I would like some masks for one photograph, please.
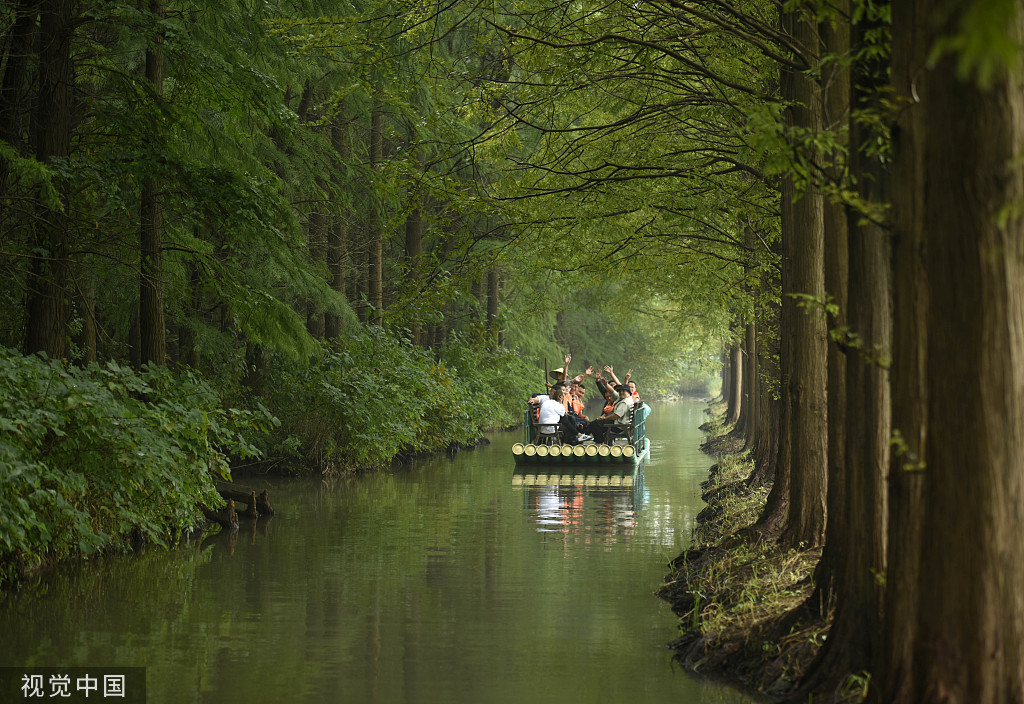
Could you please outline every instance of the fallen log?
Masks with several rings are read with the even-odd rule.
[[[228,499],[247,504],[249,508],[240,515],[249,518],[255,518],[259,515],[274,515],[274,511],[270,504],[267,490],[263,490],[263,492],[257,496],[254,490],[247,492],[227,487],[222,487],[218,486],[218,491],[224,499]]]
[[[228,499],[226,507],[221,511],[214,511],[204,504],[199,504],[200,508],[207,519],[220,525],[224,528],[231,530],[238,530],[238,516],[232,499]]]

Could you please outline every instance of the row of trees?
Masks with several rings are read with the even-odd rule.
[[[1017,155],[1024,132],[1016,122],[1022,77],[1020,4],[856,3],[788,12],[780,18],[801,65],[800,71],[784,70],[780,82],[795,154],[806,170],[803,185],[782,179],[782,294],[778,404],[765,392],[764,369],[776,374],[761,345],[763,321],[748,318],[747,334],[734,336],[729,366],[730,415],[756,459],[751,484],[774,478],[768,505],[757,526],[761,534],[793,548],[824,546],[808,608],[834,617],[828,639],[791,701],[805,701],[811,693],[834,691],[850,674],[868,674],[873,701],[1024,701],[1022,588],[1024,584],[1021,511],[1024,483],[1020,438],[1021,344],[1020,249],[1024,240],[1018,206],[1022,183]]]
[[[832,635],[805,687],[814,690],[849,672],[868,669],[886,701],[1020,701],[1024,577],[1020,536],[1020,291],[1019,1],[940,2],[688,0],[586,4],[565,0],[506,0],[496,3],[241,3],[18,0],[2,10],[0,241],[5,252],[0,331],[6,344],[82,362],[105,357],[196,365],[247,395],[289,378],[325,345],[335,350],[311,369],[344,368],[343,339],[369,326],[438,350],[452,329],[539,360],[569,346],[579,360],[633,365],[652,384],[670,349],[707,350],[710,339],[729,342],[731,414],[757,461],[752,483],[775,480],[760,530],[788,547],[825,545],[813,607],[837,612]]]
[[[543,233],[552,219],[545,211],[521,218],[485,197],[499,183],[506,152],[485,134],[502,103],[491,88],[509,79],[510,63],[482,8],[370,2],[261,3],[115,2],[21,0],[4,5],[0,19],[3,48],[0,116],[2,153],[0,235],[4,256],[0,339],[6,345],[84,363],[111,358],[159,364],[169,360],[222,376],[258,373],[268,354],[303,361],[324,341],[367,324],[384,325],[422,346],[437,348],[456,330],[493,348],[507,342],[539,361],[569,347],[600,362],[633,362],[622,349],[596,350],[571,324],[560,325],[556,313],[576,290],[593,297],[603,334],[618,313],[633,310],[636,294],[601,278],[570,283],[566,266],[515,245],[522,232]],[[653,384],[662,363],[653,353],[637,361]],[[632,318],[616,324],[634,336],[657,328]]]

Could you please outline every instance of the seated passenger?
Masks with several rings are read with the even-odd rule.
[[[630,387],[631,394],[634,404],[638,404],[642,403],[640,396],[636,389],[636,383],[630,380],[632,372],[631,368],[627,373],[624,379],[625,383]]]
[[[583,397],[585,389],[582,383],[574,380],[571,384],[569,398],[569,411],[578,417],[584,420],[588,420],[584,412],[584,404]]]
[[[555,435],[555,429],[561,425],[567,411],[563,403],[563,388],[561,384],[556,384],[551,390],[549,395],[540,394],[533,397],[527,401],[532,405],[539,406],[538,427],[539,434],[548,436]],[[533,440],[538,443],[542,438],[538,437]]]
[[[576,438],[577,442],[584,441],[591,439],[589,432],[589,420],[584,413],[584,407],[583,396],[585,392],[584,386],[579,382],[573,380],[568,398],[569,406],[567,415],[576,433],[563,433],[563,436]],[[574,441],[569,444],[576,444]]]
[[[618,398],[618,394],[614,390],[613,386],[606,381],[603,377],[601,371],[598,371],[595,377],[595,381],[602,396],[605,400],[606,404],[603,409],[604,414],[609,414]]]
[[[590,431],[596,439],[602,442],[607,442],[607,429],[612,426],[621,427],[628,424],[631,410],[633,406],[629,387],[625,385],[620,385],[615,388],[619,395],[610,413],[606,413],[590,423]]]
[[[566,382],[568,379],[568,371],[571,360],[571,354],[566,354],[564,358],[564,367],[553,369],[548,373],[554,380],[554,384],[560,384]]]

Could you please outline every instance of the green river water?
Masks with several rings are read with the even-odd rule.
[[[492,433],[489,445],[448,457],[433,458],[394,473],[338,481],[243,478],[240,482],[269,489],[276,517],[245,524],[235,536],[214,535],[172,551],[150,549],[137,556],[112,556],[50,574],[17,593],[0,595],[0,664],[10,667],[144,667],[149,702],[279,702],[544,704],[558,702],[728,704],[750,701],[728,688],[697,680],[673,665],[665,644],[676,636],[676,617],[654,593],[667,571],[666,562],[686,547],[696,515],[701,509],[700,486],[712,461],[698,450],[703,403],[655,404],[647,425],[652,454],[636,487],[528,487],[516,484],[510,449],[521,433]]]

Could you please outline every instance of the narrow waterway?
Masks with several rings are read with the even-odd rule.
[[[608,702],[722,704],[748,701],[731,690],[696,680],[672,665],[666,643],[675,637],[676,617],[653,593],[667,571],[666,562],[687,545],[710,460],[698,451],[703,404],[686,401],[655,406],[647,424],[653,455],[632,487],[522,486],[508,450],[518,433],[493,433],[489,446],[419,463],[398,473],[327,482],[316,479],[249,482],[269,486],[276,517],[243,525],[237,536],[216,535],[174,551],[148,550],[138,557],[111,557],[53,575],[0,601],[0,666],[145,667],[149,702],[500,703]]]

